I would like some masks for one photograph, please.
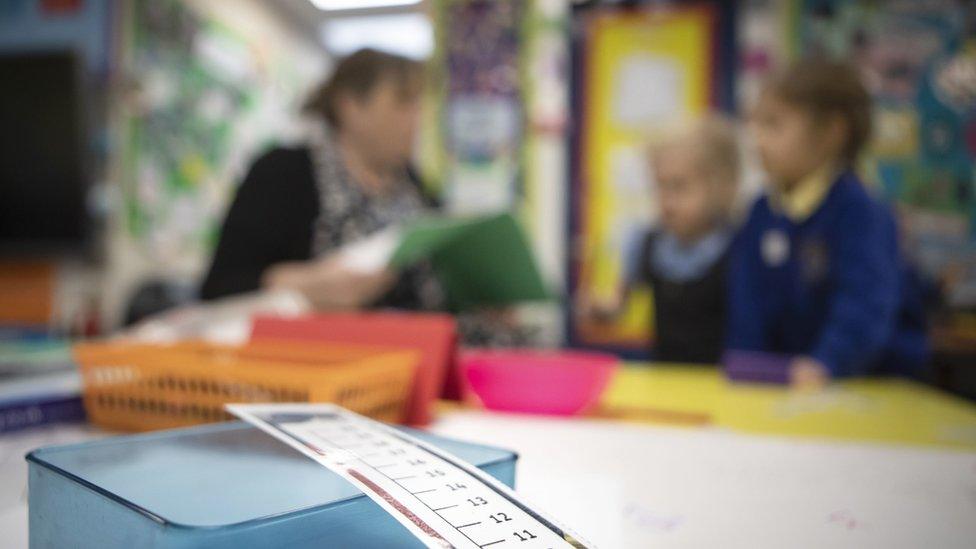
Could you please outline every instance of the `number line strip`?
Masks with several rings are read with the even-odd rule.
[[[485,509],[467,510],[454,518],[477,518],[487,512],[498,525],[513,520],[500,510],[515,510],[516,527],[536,525],[546,531],[545,540],[551,534],[577,548],[585,547],[560,527],[526,505],[502,483],[427,442],[416,440],[385,425],[329,405],[228,405],[230,411],[330,467],[341,466],[347,475],[366,487],[409,523],[432,538],[431,543],[439,547],[453,545],[431,525],[439,524],[431,515],[438,517],[445,525],[437,528],[450,527],[476,547],[483,548],[508,542],[507,536],[481,545],[462,530],[485,522],[476,521],[458,525],[443,515],[443,511],[461,507],[464,497],[476,508],[486,504]],[[436,508],[419,497],[420,494],[438,492],[442,486],[412,491],[400,481],[419,478],[417,488],[428,486],[443,477],[452,493],[445,495],[447,499],[435,498],[442,506]],[[380,456],[386,453],[403,462],[372,465],[365,457]],[[407,505],[403,499],[409,495],[431,513],[422,512],[420,507]],[[373,470],[372,477],[364,470],[345,465],[356,461]],[[493,526],[477,535],[483,539],[494,531],[496,536],[504,533]],[[519,541],[535,540],[537,536],[524,529],[520,529],[529,537],[524,539],[516,532]],[[475,481],[469,492],[453,493],[468,488],[469,480]],[[404,467],[388,474],[381,468]],[[386,488],[381,484],[384,477],[390,484]],[[301,424],[311,420],[322,421],[307,424],[307,428]],[[433,457],[434,463],[428,463],[426,456]],[[506,520],[499,522],[496,516],[504,516]],[[418,474],[402,475],[412,470]],[[426,471],[426,478],[419,471]],[[390,476],[399,473],[403,476]]]
[[[461,534],[473,544],[480,547],[485,547],[480,545],[473,539],[465,533],[460,530],[446,518],[421,499],[414,494],[414,499],[415,499],[444,520],[444,522]],[[397,480],[391,477],[382,471],[376,470],[376,472],[382,475],[402,488],[408,493],[412,493]],[[359,459],[367,466],[372,467],[363,460]],[[336,444],[327,439],[324,441]],[[358,457],[358,453],[354,452],[350,452],[354,454]],[[439,455],[438,459],[443,459]],[[341,447],[339,448],[344,450],[346,449]],[[317,435],[321,438],[321,435]]]

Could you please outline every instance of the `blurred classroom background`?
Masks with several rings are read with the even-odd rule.
[[[795,546],[797,531],[810,546],[966,545],[972,539],[973,453],[976,439],[976,4],[967,1],[719,0],[0,0],[0,434],[0,519],[26,546],[26,451],[43,444],[92,440],[119,431],[148,431],[230,419],[221,405],[235,401],[334,401],[369,416],[520,451],[520,486],[608,547],[765,540],[769,546]],[[843,379],[810,393],[767,384],[733,383],[731,373],[706,365],[648,364],[658,334],[652,290],[635,286],[612,319],[580,314],[581,302],[612,298],[630,273],[634,234],[657,224],[661,213],[647,144],[708,113],[726,114],[742,147],[732,220],[742,220],[768,180],[746,125],[766,80],[796,61],[814,54],[854,65],[870,95],[874,136],[856,167],[868,187],[897,213],[902,252],[918,274],[930,360],[914,379],[876,377]],[[260,215],[246,224],[227,215],[252,174],[290,184],[291,172],[255,160],[314,143],[322,124],[303,109],[314,89],[347,57],[366,48],[401,56],[423,66],[416,144],[411,154],[421,195],[439,203],[444,216],[392,245],[385,232],[344,257],[344,265],[434,263],[446,291],[469,305],[406,312],[371,306],[352,284],[335,308],[300,293],[250,292],[219,300],[201,299],[226,224],[264,235]],[[234,262],[223,262],[230,284],[210,297],[234,294]],[[266,228],[276,235],[291,217],[286,212]],[[253,209],[275,201],[246,191]],[[553,447],[590,449],[556,456]],[[538,413],[532,419],[491,410]],[[248,240],[227,253],[248,254]],[[583,491],[600,505],[577,501]]]
[[[429,67],[416,162],[422,181],[452,215],[511,211],[524,227],[545,280],[563,300],[518,308],[518,322],[530,327],[536,345],[604,348],[638,359],[654,335],[649,292],[637,291],[621,321],[597,325],[574,318],[567,306],[579,292],[608,293],[620,278],[627,235],[655,219],[654,192],[641,151],[649,131],[713,109],[744,116],[764,77],[799,56],[815,52],[849,60],[859,67],[874,99],[875,137],[861,171],[898,208],[911,256],[939,292],[931,305],[934,364],[926,379],[972,398],[976,385],[976,229],[973,8],[962,1],[903,2],[894,6],[859,1],[635,2],[573,2],[557,0],[375,2],[284,0],[117,2],[105,0],[9,0],[0,9],[0,70],[3,74],[0,221],[0,315],[6,340],[37,331],[56,337],[104,336],[161,309],[193,301],[211,258],[226,209],[254,157],[275,144],[301,143],[311,123],[300,115],[302,101],[339,58],[367,46],[421,60]],[[747,151],[740,202],[745,205],[758,191],[763,175]]]

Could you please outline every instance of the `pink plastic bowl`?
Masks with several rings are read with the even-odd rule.
[[[474,392],[487,409],[543,414],[570,415],[580,413],[595,403],[603,392],[619,362],[617,357],[609,354],[577,351],[472,350],[462,353],[460,363],[468,384],[467,389]]]

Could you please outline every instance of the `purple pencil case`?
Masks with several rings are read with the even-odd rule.
[[[724,353],[723,358],[724,371],[729,380],[736,382],[743,382],[781,384],[789,384],[789,365],[791,360],[791,356],[753,351],[740,351],[732,350]]]

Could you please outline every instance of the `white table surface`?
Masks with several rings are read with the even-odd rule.
[[[534,504],[601,548],[636,547],[934,547],[976,547],[976,453],[917,448],[750,436],[710,429],[669,428],[588,420],[575,420],[454,410],[444,414],[430,429],[437,434],[513,449],[520,454],[516,489]],[[107,436],[94,429],[76,425],[35,429],[0,436],[0,547],[27,548],[26,452],[40,446],[74,442]]]
[[[438,434],[510,448],[520,453],[516,490],[588,540],[603,548],[658,547],[963,547],[976,548],[976,453],[743,435],[719,430],[659,427],[590,420],[571,420],[457,411],[442,418],[432,429]]]

